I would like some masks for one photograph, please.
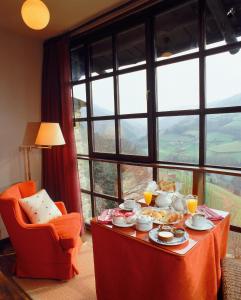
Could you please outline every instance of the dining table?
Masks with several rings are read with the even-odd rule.
[[[216,210],[214,211],[224,218],[213,222],[214,226],[209,230],[200,231],[191,229],[185,226],[185,220],[191,216],[186,214],[183,219],[175,226],[184,228],[190,237],[187,242],[183,244],[174,246],[164,246],[150,240],[148,232],[143,232],[136,230],[135,226],[124,228],[115,226],[112,224],[104,224],[98,221],[98,218],[93,218],[91,222],[91,228],[93,243],[93,247],[96,289],[97,300],[157,300],[161,299],[166,300],[216,300],[221,284],[221,260],[226,256],[227,243],[230,221],[230,213]]]

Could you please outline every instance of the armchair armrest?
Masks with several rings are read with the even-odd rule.
[[[55,203],[55,204],[61,212],[63,215],[67,214],[67,212],[64,202],[60,201],[56,202]]]
[[[44,234],[42,235],[46,236],[46,234],[53,239],[58,241],[59,239],[59,237],[57,233],[53,224],[48,223],[46,224],[25,224],[21,226],[25,228],[23,229],[28,229],[30,234],[33,233],[35,236],[39,234],[40,235]]]

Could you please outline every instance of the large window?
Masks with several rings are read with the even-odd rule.
[[[137,17],[120,21],[112,25],[73,39],[71,43],[71,56],[75,134],[83,198],[85,220],[88,224],[91,215],[98,213],[104,208],[118,206],[125,197],[140,199],[149,180],[158,180],[164,176],[169,176],[182,183],[181,190],[184,194],[196,192],[202,182],[204,200],[213,207],[226,208],[232,211],[240,206],[241,198],[236,188],[241,169],[241,48],[241,2],[218,0],[218,7],[213,0],[201,1],[163,1],[141,13]],[[232,208],[225,204],[228,198],[217,197],[222,188],[227,195],[234,194]],[[239,216],[232,217],[232,224],[241,227],[241,211]],[[221,174],[212,174],[212,170]]]

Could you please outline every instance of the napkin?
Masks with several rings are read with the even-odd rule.
[[[98,222],[102,223],[103,224],[108,224],[112,222],[112,216],[115,211],[120,210],[117,208],[113,209],[107,209],[103,210],[101,214],[99,214],[101,215],[97,217]]]
[[[198,211],[205,214],[205,216],[208,220],[215,221],[222,220],[223,218],[223,217],[215,212],[211,209],[205,205],[200,205],[202,206],[198,206]]]

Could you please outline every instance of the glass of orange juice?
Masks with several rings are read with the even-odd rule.
[[[188,197],[186,201],[188,211],[190,214],[194,214],[196,212],[198,204],[198,197],[193,195],[192,195],[188,196]]]
[[[153,193],[148,191],[145,191],[144,194],[144,198],[147,205],[149,206],[152,200],[152,197]]]

